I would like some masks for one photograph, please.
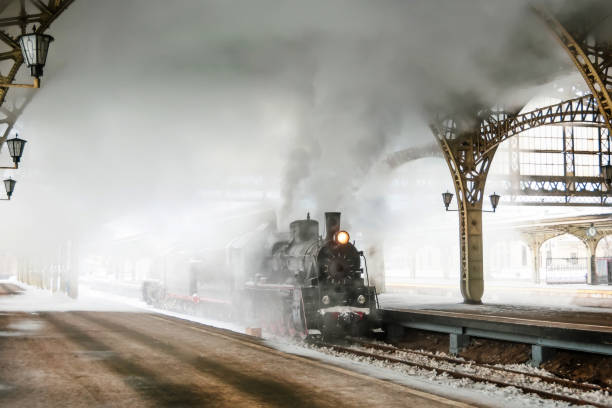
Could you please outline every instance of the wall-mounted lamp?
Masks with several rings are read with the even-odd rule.
[[[5,140],[8,147],[9,153],[13,160],[14,165],[9,167],[0,167],[0,169],[17,169],[26,143],[28,141],[18,138],[18,134],[12,139]]]
[[[445,207],[446,211],[459,211],[457,210],[449,209],[449,205],[451,204],[453,196],[453,194],[447,191],[448,192],[442,193],[443,203]],[[493,210],[481,210],[479,211],[486,212],[495,212],[498,205],[499,204],[500,196],[495,193],[493,193],[493,194],[489,196]]]
[[[4,198],[0,199],[1,200],[10,200],[13,193],[15,187],[16,181],[11,178],[4,180],[5,189],[7,194],[7,198]]]
[[[0,87],[31,88],[40,88],[40,78],[43,74],[43,69],[46,63],[49,45],[54,40],[52,36],[36,32],[35,26],[32,33],[20,35],[17,40],[19,43],[24,61],[31,70],[31,75],[34,77],[33,84],[22,84],[0,83]]]

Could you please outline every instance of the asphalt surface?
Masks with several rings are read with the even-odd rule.
[[[0,312],[0,406],[13,407],[296,407],[442,407],[466,405],[397,384],[380,380],[321,362],[280,352],[251,337],[182,320],[149,313],[82,312]],[[0,296],[18,296],[18,288],[0,284]]]

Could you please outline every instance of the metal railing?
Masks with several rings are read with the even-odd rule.
[[[573,257],[569,258],[546,258],[542,267],[547,284],[574,284],[587,283],[587,277],[590,259],[588,258],[582,258]]]

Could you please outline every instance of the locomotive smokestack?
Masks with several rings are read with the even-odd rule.
[[[326,212],[325,214],[326,236],[326,240],[332,240],[335,233],[339,231],[340,227],[340,222],[341,212]]]

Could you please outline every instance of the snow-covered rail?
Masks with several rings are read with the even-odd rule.
[[[356,339],[351,339],[351,344],[345,345],[326,343],[314,343],[314,346],[322,350],[330,350],[337,353],[363,357],[392,364],[406,365],[458,379],[466,379],[476,382],[493,384],[500,387],[514,387],[526,394],[535,394],[543,398],[571,403],[577,405],[587,405],[597,407],[611,407],[612,405],[605,402],[612,390],[608,388],[593,384],[587,384],[538,374],[485,364],[480,364],[458,358],[424,352],[419,350],[401,349],[389,345],[373,343]]]

